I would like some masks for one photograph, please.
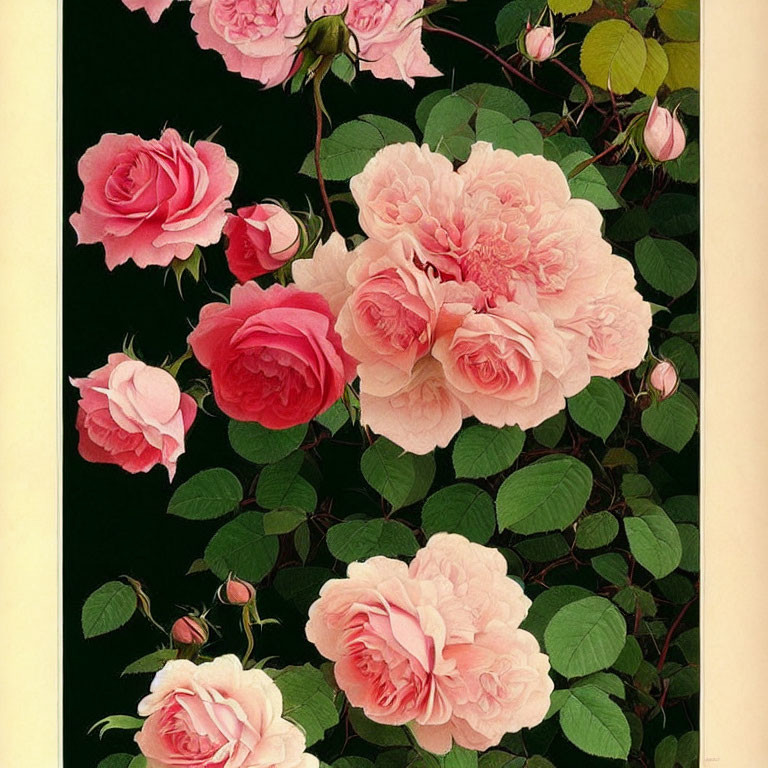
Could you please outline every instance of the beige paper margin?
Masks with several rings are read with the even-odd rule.
[[[704,325],[703,430],[703,744],[701,765],[725,768],[768,765],[766,713],[768,602],[759,597],[768,548],[764,459],[768,450],[768,411],[763,380],[767,372],[768,258],[765,233],[768,216],[768,168],[764,155],[768,61],[768,0],[704,0],[704,68],[703,321]],[[60,385],[57,270],[60,226],[58,199],[58,25],[56,0],[4,0],[0,1],[0,411],[0,767],[53,768],[59,764],[59,691],[60,687],[58,463],[59,445],[58,389]]]

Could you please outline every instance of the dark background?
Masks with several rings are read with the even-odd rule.
[[[135,334],[137,350],[149,364],[160,364],[167,355],[179,356],[201,305],[212,299],[208,286],[186,284],[182,300],[173,277],[160,268],[138,269],[131,263],[107,272],[101,245],[77,246],[74,232],[66,221],[79,207],[82,189],[76,170],[78,158],[106,132],[134,133],[146,138],[157,137],[166,123],[187,137],[205,138],[221,125],[217,138],[241,169],[232,200],[235,208],[269,197],[280,198],[295,209],[306,209],[306,194],[320,208],[315,182],[296,173],[315,135],[310,92],[289,96],[279,88],[263,91],[258,83],[228,72],[220,55],[197,47],[186,2],[175,2],[155,26],[143,12],[130,13],[119,0],[70,0],[64,4],[64,225],[63,314],[65,376],[83,376],[104,364],[109,353],[119,351],[127,334]],[[117,467],[87,463],[79,457],[75,427],[77,391],[64,380],[64,752],[66,768],[90,768],[111,752],[136,752],[128,732],[112,731],[102,741],[86,732],[93,723],[109,714],[135,714],[137,701],[147,692],[148,676],[119,678],[126,664],[158,647],[165,638],[137,615],[129,629],[83,641],[79,612],[86,597],[103,583],[127,573],[143,582],[151,596],[156,617],[167,626],[189,606],[210,606],[217,583],[209,574],[184,576],[220,523],[195,523],[168,516],[165,511],[171,490],[165,470],[159,466],[147,474],[129,475]],[[325,100],[335,125],[369,111],[398,119],[417,129],[412,117],[421,98],[434,90],[476,82],[507,84],[498,67],[465,44],[435,34],[424,37],[432,60],[445,74],[442,78],[419,79],[414,90],[402,82],[380,81],[363,72],[350,87],[329,76],[324,87]],[[225,419],[213,419],[200,412],[187,442],[187,452],[179,461],[178,480],[213,465],[226,466],[246,477],[248,470],[228,446]],[[452,7],[438,22],[452,27],[491,45],[495,41],[494,19],[505,0],[486,0]],[[306,661],[309,651],[302,643],[301,618],[281,615],[283,626],[264,632],[257,657],[277,650],[283,663]],[[232,283],[219,247],[206,248],[207,283],[225,294]],[[337,479],[350,487],[339,451],[323,468],[323,483],[331,494]],[[534,111],[560,109],[552,100],[523,85],[519,89]],[[677,492],[695,492],[695,447],[681,471],[688,479]],[[543,78],[557,92],[566,95],[572,84],[552,68]],[[347,236],[356,230],[353,220],[342,213],[340,223]],[[346,467],[357,466],[360,451],[352,447]],[[565,57],[577,68],[577,48]],[[211,653],[224,653],[225,644],[218,642]],[[193,364],[186,363],[183,374],[194,373]],[[345,192],[346,184],[331,189]]]

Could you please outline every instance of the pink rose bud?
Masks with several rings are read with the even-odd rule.
[[[255,596],[255,589],[253,585],[236,577],[229,577],[225,586],[225,592],[226,600],[229,604],[243,606],[249,603]]]
[[[275,271],[296,255],[300,246],[300,230],[298,222],[291,214],[279,205],[267,203],[238,209],[237,216],[229,214],[223,231],[228,239],[226,255],[230,270],[242,284],[254,278]]]
[[[199,646],[204,644],[208,639],[208,629],[205,620],[200,617],[190,616],[185,616],[176,620],[172,628],[172,636],[175,643],[180,646],[185,646],[194,645]]]
[[[652,371],[650,377],[650,382],[651,386],[658,394],[661,400],[666,399],[675,393],[678,387],[679,381],[678,374],[673,363],[669,361],[662,361],[655,366]]]
[[[529,23],[524,41],[525,45],[525,51],[530,59],[537,62],[541,62],[550,58],[554,51],[555,47],[555,39],[553,29],[547,26],[542,26],[532,27]]]
[[[686,145],[686,137],[682,126],[675,113],[671,113],[668,109],[658,106],[658,99],[654,99],[644,131],[643,139],[648,153],[657,161],[664,162],[676,159],[682,154]]]

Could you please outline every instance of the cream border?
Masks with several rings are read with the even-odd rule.
[[[766,370],[764,338],[768,315],[764,286],[768,285],[768,259],[763,256],[768,178],[764,158],[765,85],[768,51],[764,37],[768,24],[767,0],[739,0],[738,9],[725,0],[704,0],[704,248],[703,533],[703,765],[738,768],[768,759],[768,732],[763,694],[768,678],[764,633],[768,625],[768,602],[757,597],[757,577],[765,561],[766,543],[763,458],[767,450],[768,411],[762,378]],[[2,94],[0,200],[0,224],[3,279],[0,283],[0,357],[2,361],[0,445],[0,615],[3,629],[0,677],[0,765],[51,768],[59,764],[58,516],[59,362],[57,259],[59,237],[58,174],[57,0],[1,0],[0,9]]]

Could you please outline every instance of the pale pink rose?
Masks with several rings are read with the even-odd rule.
[[[555,39],[553,29],[547,26],[543,26],[533,27],[528,23],[524,40],[525,52],[531,60],[538,62],[545,61],[551,57],[555,48]]]
[[[229,71],[238,72],[244,77],[256,80],[268,87],[278,85],[289,76],[302,32],[305,26],[305,14],[309,0],[192,0],[190,9],[193,15],[192,25],[201,48],[215,50],[221,54]]]
[[[347,278],[347,272],[356,258],[356,253],[348,251],[343,237],[334,231],[326,243],[317,246],[311,259],[301,259],[292,263],[292,275],[296,285],[304,291],[318,293],[326,299],[334,316],[338,316],[344,303],[352,292],[352,287]]]
[[[236,216],[229,213],[223,232],[228,240],[226,255],[229,268],[241,283],[259,276],[276,271],[297,254],[300,244],[300,232],[298,222],[288,211],[276,204],[266,203],[238,209]]]
[[[422,23],[421,19],[408,24],[409,20],[424,7],[424,0],[311,0],[309,7],[310,18],[340,14],[346,11],[345,21],[353,35],[360,61],[360,68],[371,72],[376,78],[403,80],[413,87],[415,77],[433,77],[442,74],[431,63],[421,41]]]
[[[307,740],[300,729],[282,717],[283,703],[280,691],[272,679],[261,669],[243,670],[240,661],[232,654],[198,665],[186,660],[170,660],[152,681],[150,694],[139,703],[138,713],[147,719],[135,739],[142,753],[147,759],[147,768],[313,768],[319,767],[317,758],[305,752]]]
[[[585,303],[578,307],[572,317],[557,323],[562,332],[573,331],[585,339],[591,375],[611,378],[640,364],[646,354],[652,318],[651,307],[636,290],[634,274],[631,264],[625,259],[615,257],[612,270],[606,274],[603,286],[593,297],[585,297]]]
[[[685,149],[686,143],[686,138],[684,130],[677,116],[677,111],[673,114],[667,109],[658,105],[658,99],[655,98],[649,113],[643,136],[645,146],[652,158],[660,162],[670,161],[679,157]]]
[[[408,567],[397,560],[378,556],[349,566],[347,579],[328,581],[321,590],[320,597],[310,608],[307,636],[324,656],[335,662],[334,676],[353,706],[362,707],[367,717],[379,723],[398,725],[408,723],[421,747],[442,755],[450,750],[453,742],[468,748],[484,750],[499,743],[505,733],[538,724],[546,714],[553,685],[548,676],[549,664],[532,635],[518,628],[530,605],[519,586],[506,577],[506,564],[500,554],[453,534],[436,534]]]
[[[346,351],[359,362],[358,373],[361,379],[361,389],[372,395],[385,396],[392,394],[404,386],[409,378],[415,362],[431,348],[442,299],[441,284],[414,265],[412,249],[404,247],[402,242],[387,244],[368,239],[355,250],[356,258],[346,276],[354,290],[340,311],[336,327]]]
[[[205,246],[218,242],[225,222],[229,199],[238,175],[237,164],[228,158],[223,146],[200,140],[193,147],[182,139],[174,129],[166,129],[159,140],[145,140],[133,134],[104,134],[97,145],[87,150],[78,163],[78,172],[84,188],[81,210],[69,218],[78,235],[78,243],[103,243],[106,253],[106,263],[110,270],[132,258],[140,268],[150,265],[167,266],[174,259],[188,259],[196,245]]]
[[[406,384],[399,390],[388,396],[377,396],[370,394],[361,387],[360,398],[362,419],[374,432],[386,437],[405,450],[420,455],[426,454],[438,447],[446,447],[461,427],[465,409],[462,403],[449,389],[441,366],[433,357],[422,358],[416,363]]]
[[[464,250],[470,225],[465,219],[464,181],[454,172],[452,163],[443,155],[433,152],[425,145],[420,147],[413,143],[390,145],[378,151],[361,172],[350,180],[350,189],[360,210],[360,225],[369,237],[385,242],[405,238],[421,252],[423,265],[430,264],[450,278],[460,278],[460,272],[454,254]]]
[[[79,450],[82,457],[91,462],[115,464],[131,473],[146,472],[159,463],[166,467],[171,481],[175,473],[177,460],[184,453],[185,436],[196,416],[197,407],[193,398],[181,392],[175,379],[167,372],[159,368],[148,366],[121,353],[109,355],[108,364],[92,372],[85,378],[71,378],[70,382],[81,391],[76,425],[80,435]]]
[[[229,304],[211,303],[202,308],[198,325],[187,338],[197,360],[210,370],[214,397],[223,412],[236,420],[257,422],[270,429],[283,429],[305,423],[326,410],[342,395],[346,383],[354,379],[356,362],[344,352],[340,337],[333,328],[335,320],[325,299],[318,294],[305,292],[293,285],[285,287],[275,283],[265,290],[253,281],[232,288]]]
[[[442,363],[450,387],[479,421],[499,427],[516,424],[522,429],[533,427],[560,411],[565,406],[565,398],[583,389],[589,383],[589,370],[586,359],[574,356],[567,343],[567,338],[557,331],[551,319],[542,313],[525,309],[508,301],[484,314],[474,313],[467,315],[456,331],[439,336],[431,353]]]
[[[649,380],[651,386],[656,392],[660,400],[666,399],[672,395],[677,391],[679,384],[679,378],[678,373],[672,361],[664,360],[655,365],[650,375]]]
[[[174,0],[122,0],[123,4],[132,11],[140,10],[141,9],[145,10],[152,22],[157,23],[163,12],[169,8]]]

